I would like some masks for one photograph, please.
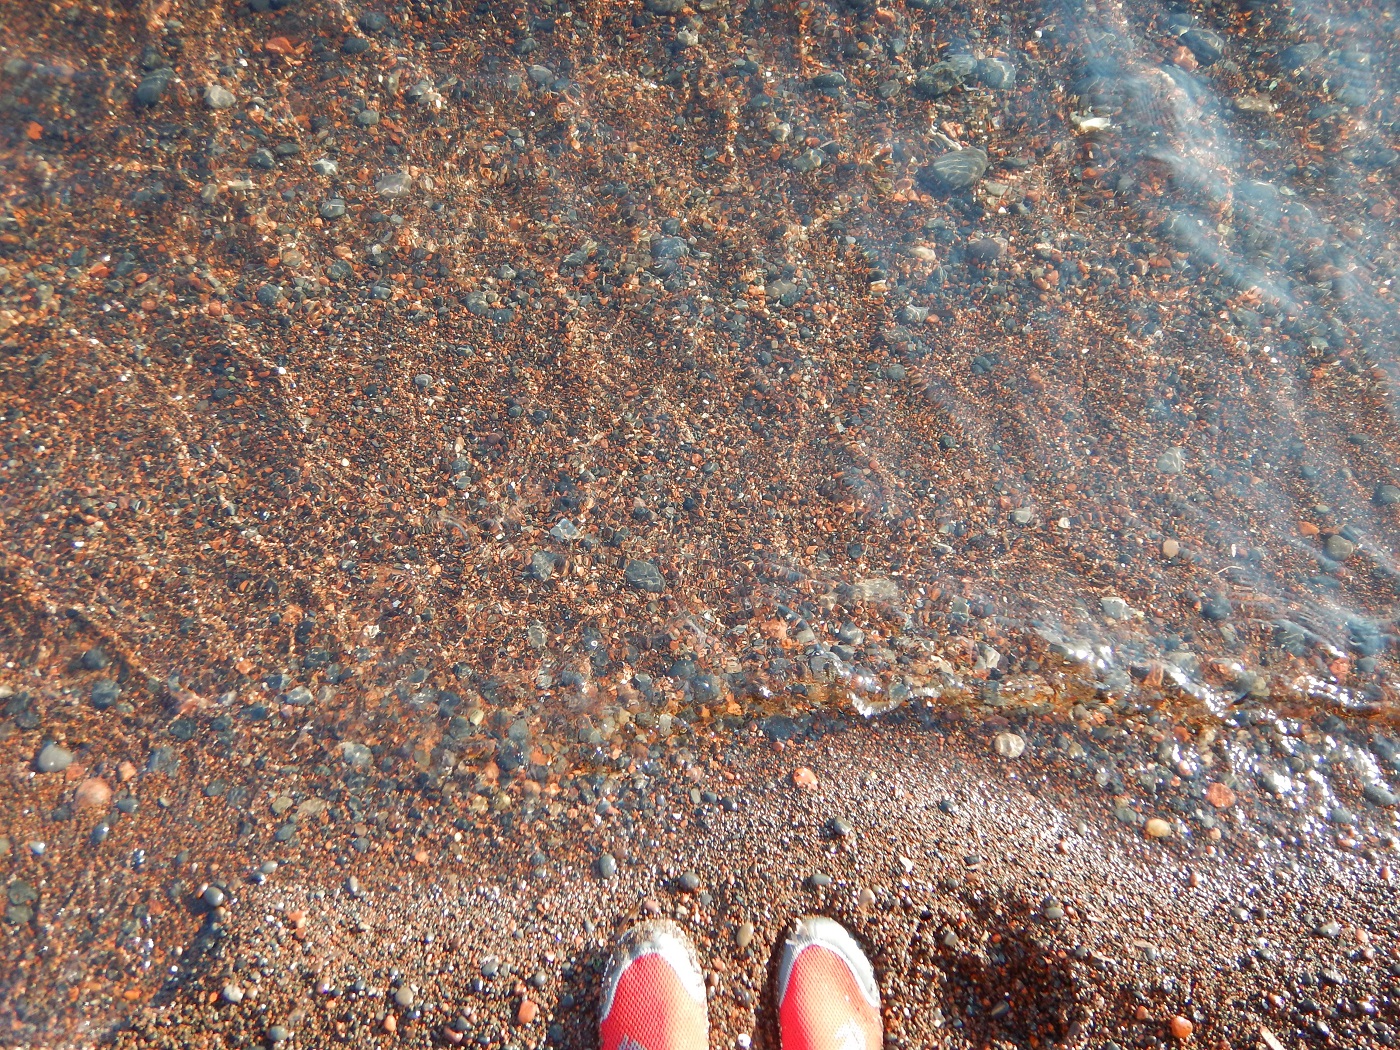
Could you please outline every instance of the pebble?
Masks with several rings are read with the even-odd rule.
[[[832,836],[839,838],[846,838],[854,834],[854,825],[844,817],[834,816],[828,821],[827,826],[828,830]]]
[[[538,1005],[532,1000],[527,998],[522,1000],[516,1013],[516,1023],[523,1026],[530,1024],[536,1019],[538,1012]]]
[[[273,1044],[278,1044],[289,1039],[291,1035],[290,1031],[286,1026],[280,1025],[272,1025],[267,1031],[267,1037],[269,1042]]]
[[[1168,449],[1159,456],[1156,462],[1156,468],[1159,473],[1170,475],[1179,475],[1185,470],[1185,453],[1183,449],[1178,447],[1173,447]]]
[[[661,593],[665,588],[665,582],[656,565],[648,561],[633,559],[628,562],[625,571],[625,577],[628,584],[635,589],[650,593]]]
[[[1174,539],[1165,539],[1161,546],[1162,555],[1168,559],[1174,559],[1179,555],[1181,550],[1179,542]]]
[[[681,875],[678,883],[679,887],[683,892],[692,893],[699,889],[700,885],[700,878],[698,874],[692,871],[687,871]]]
[[[1193,1023],[1183,1016],[1177,1015],[1172,1017],[1170,1024],[1170,1030],[1173,1037],[1180,1041],[1187,1041],[1191,1036],[1194,1029]]]
[[[605,853],[599,858],[598,865],[598,871],[600,876],[605,879],[614,877],[618,870],[618,864],[614,856],[609,853]]]
[[[1145,830],[1147,835],[1152,838],[1166,838],[1171,836],[1173,830],[1171,824],[1167,821],[1161,818],[1151,818],[1146,821]]]
[[[389,199],[399,199],[405,197],[412,191],[412,179],[409,174],[399,172],[382,175],[376,182],[376,191],[382,196]]]
[[[409,1009],[414,1005],[415,999],[415,992],[412,986],[404,984],[395,990],[393,996],[395,1002],[400,1008]]]
[[[63,772],[72,762],[74,757],[72,753],[55,743],[48,743],[39,752],[35,760],[35,768],[41,773]]]
[[[920,179],[927,188],[950,194],[969,190],[983,177],[989,166],[987,154],[977,147],[947,152],[936,158],[920,173]]]
[[[1018,734],[1008,731],[997,734],[994,740],[994,744],[997,754],[1004,758],[1013,759],[1021,757],[1026,749],[1026,740]]]
[[[804,790],[815,790],[818,785],[818,778],[814,771],[807,767],[797,767],[791,775],[792,783],[798,788]]]
[[[91,777],[84,780],[79,786],[74,797],[75,806],[82,809],[104,809],[110,804],[112,796],[112,789],[102,777]]]
[[[209,84],[205,89],[204,100],[206,105],[209,109],[217,111],[229,109],[234,105],[236,100],[234,95],[231,91],[219,84]]]
[[[1325,546],[1327,556],[1336,561],[1347,561],[1355,552],[1355,544],[1342,535],[1335,535],[1328,537]]]
[[[223,906],[226,902],[227,896],[223,889],[217,886],[211,885],[206,888],[201,896],[204,903],[210,908],[217,908]]]
[[[754,924],[749,921],[744,921],[739,924],[736,930],[735,937],[737,947],[742,950],[747,948],[752,942],[754,936],[755,930]]]
[[[243,989],[237,984],[231,982],[224,985],[222,989],[222,997],[227,1003],[236,1004],[242,1002],[245,996]]]

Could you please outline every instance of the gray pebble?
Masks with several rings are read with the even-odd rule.
[[[346,201],[341,198],[331,198],[321,202],[318,211],[322,219],[333,220],[344,217],[347,213]]]
[[[600,876],[604,878],[610,878],[617,874],[618,865],[616,860],[612,854],[606,853],[599,858],[598,865],[598,871]]]
[[[211,84],[206,87],[204,98],[206,106],[212,110],[225,110],[230,108],[234,105],[236,100],[234,94],[226,88],[218,84]]]
[[[91,692],[91,702],[93,707],[98,710],[105,710],[111,707],[120,696],[121,691],[116,682],[109,678],[103,678],[94,683]]]
[[[209,908],[218,908],[225,904],[227,897],[224,891],[218,886],[211,885],[206,888],[201,896],[203,901]]]
[[[700,887],[700,876],[691,870],[682,874],[679,880],[679,886],[682,891],[687,892],[695,892]]]
[[[35,760],[35,768],[41,773],[61,772],[69,766],[73,760],[73,754],[69,751],[55,743],[48,743],[39,752]]]
[[[854,827],[852,823],[844,817],[834,816],[828,821],[827,826],[828,830],[833,837],[844,838],[851,836],[854,832]]]
[[[985,152],[976,147],[948,152],[938,157],[920,173],[920,181],[929,189],[946,193],[957,193],[971,189],[982,178],[989,166],[989,161]]]
[[[628,584],[634,588],[649,593],[661,593],[665,588],[665,582],[657,567],[649,561],[633,559],[628,562],[625,571],[625,576]]]

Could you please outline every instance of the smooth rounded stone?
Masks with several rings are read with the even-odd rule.
[[[1304,42],[1285,49],[1278,57],[1278,66],[1285,71],[1294,71],[1311,64],[1321,57],[1323,50],[1319,44],[1311,42]]]
[[[1180,38],[1181,43],[1189,49],[1201,66],[1211,66],[1224,56],[1225,42],[1221,36],[1210,30],[1202,28],[1194,28],[1184,33]]]
[[[1355,815],[1349,810],[1341,806],[1331,807],[1327,814],[1327,822],[1342,826],[1351,826],[1355,825],[1356,821]]]
[[[859,646],[864,643],[865,637],[864,631],[852,622],[848,621],[842,624],[837,633],[838,640],[846,645]]]
[[[113,706],[121,694],[120,688],[115,681],[109,678],[97,680],[93,685],[90,697],[92,705],[96,710],[105,710]]]
[[[365,38],[352,35],[346,37],[341,47],[342,54],[353,55],[362,54],[370,49],[370,42]]]
[[[242,988],[236,984],[231,982],[224,985],[222,989],[222,997],[224,1001],[232,1004],[236,1004],[242,1002],[245,994]]]
[[[683,892],[692,893],[698,890],[700,885],[700,876],[691,870],[682,874],[678,882],[679,887]]]
[[[1275,771],[1265,771],[1259,775],[1258,780],[1260,787],[1267,792],[1274,795],[1281,795],[1291,790],[1292,783],[1290,778]]]
[[[162,68],[151,71],[140,82],[133,96],[136,104],[147,107],[156,105],[164,95],[169,85],[175,78],[174,70],[169,68]]]
[[[414,377],[413,383],[420,390],[427,390],[433,385],[433,379],[431,375],[427,374],[419,374]]]
[[[1159,473],[1170,475],[1180,475],[1185,468],[1185,451],[1179,447],[1171,447],[1161,454],[1156,461],[1156,468]]]
[[[380,120],[380,115],[378,111],[370,108],[367,108],[356,114],[355,121],[360,127],[372,127],[377,125]]]
[[[415,999],[415,992],[411,985],[401,985],[394,993],[393,997],[396,1004],[401,1008],[408,1009],[414,1005]]]
[[[1329,536],[1324,547],[1328,557],[1336,561],[1346,561],[1355,553],[1356,547],[1352,541],[1341,535]]]
[[[347,213],[347,202],[341,198],[330,198],[320,204],[318,211],[322,219],[333,220],[343,218]]]
[[[1171,824],[1167,821],[1161,818],[1150,818],[1145,825],[1145,832],[1149,837],[1159,839],[1171,837],[1173,830]]]
[[[833,881],[831,876],[823,872],[815,872],[810,875],[807,881],[810,887],[819,889],[829,887]]]
[[[205,105],[211,110],[219,111],[229,109],[234,105],[236,100],[235,96],[231,91],[219,84],[208,84],[205,89],[204,98]]]
[[[876,895],[872,889],[868,887],[862,887],[859,892],[857,900],[858,906],[862,908],[867,908],[875,905],[877,899]]]
[[[1048,897],[1042,902],[1041,911],[1042,917],[1049,921],[1059,921],[1063,919],[1066,913],[1064,908],[1060,901],[1053,897]]]
[[[102,777],[89,777],[82,782],[75,793],[74,802],[78,808],[99,810],[104,809],[110,804],[112,797],[112,789]]]
[[[655,564],[643,560],[633,559],[628,562],[625,571],[626,582],[633,588],[649,593],[661,593],[665,588],[665,581]]]
[[[985,174],[989,166],[987,154],[978,147],[950,151],[939,156],[923,169],[919,177],[925,188],[946,193],[957,193],[971,189]]]
[[[221,907],[227,902],[227,895],[223,889],[215,885],[211,885],[206,888],[201,896],[203,903],[210,908],[216,908]]]
[[[311,168],[314,173],[318,175],[329,177],[338,175],[338,165],[336,161],[328,158],[321,158],[311,163]]]
[[[1006,732],[998,733],[994,739],[994,746],[997,753],[1002,757],[1010,759],[1020,758],[1026,749],[1026,740],[1018,734],[1008,731]]]
[[[541,64],[530,65],[527,71],[529,78],[538,85],[545,87],[552,85],[556,79],[556,73],[548,67]]]
[[[736,944],[739,949],[745,949],[752,943],[755,932],[754,924],[750,921],[744,921],[739,924],[736,930],[735,936]]]
[[[407,196],[412,190],[412,178],[407,172],[393,172],[381,176],[376,183],[376,191],[382,196],[389,199],[397,199]]]
[[[283,293],[281,288],[274,284],[264,284],[258,288],[255,297],[258,303],[265,307],[274,307],[282,297]]]
[[[369,33],[377,33],[386,28],[389,22],[388,16],[380,12],[374,11],[366,11],[359,16],[357,23],[362,31]]]
[[[1032,524],[1035,516],[1033,509],[1022,507],[1012,511],[1010,515],[1010,520],[1015,524],[1019,526],[1026,526]]]
[[[810,78],[809,83],[812,88],[821,91],[836,91],[846,86],[847,81],[843,74],[835,70],[818,74]]]
[[[839,838],[846,838],[854,834],[854,826],[851,821],[843,817],[835,816],[828,820],[827,825],[828,832],[833,836]]]
[[[1363,796],[1374,805],[1387,808],[1396,806],[1399,800],[1396,794],[1388,789],[1385,785],[1377,783],[1367,783],[1362,790]]]
[[[650,13],[668,16],[680,15],[686,6],[686,0],[644,0],[644,5]]]
[[[273,1044],[277,1044],[287,1041],[291,1036],[290,1029],[283,1025],[273,1025],[267,1029],[267,1037],[269,1042]]]
[[[490,979],[496,978],[500,971],[500,966],[499,959],[494,956],[485,956],[480,965],[480,971],[483,977]]]
[[[55,743],[51,743],[45,745],[39,752],[35,760],[35,768],[41,773],[63,772],[72,762],[74,757],[71,752]]]
[[[999,260],[1005,249],[1005,245],[1000,239],[989,237],[981,237],[970,241],[967,246],[967,254],[970,259],[980,264],[986,264]]]
[[[1181,548],[1179,542],[1174,539],[1167,539],[1162,542],[1161,551],[1164,558],[1171,559],[1176,558],[1180,553]]]

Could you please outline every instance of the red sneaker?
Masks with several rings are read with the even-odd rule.
[[[807,916],[798,920],[785,945],[777,976],[777,995],[781,1050],[882,1050],[883,1036],[878,985],[871,965],[853,936],[835,920],[819,916]]]
[[[707,1002],[704,980],[693,946],[680,926],[668,920],[654,920],[635,925],[623,934],[610,962],[604,982],[600,1016],[600,1050],[708,1050]]]

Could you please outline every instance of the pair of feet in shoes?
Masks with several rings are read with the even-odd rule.
[[[707,1050],[709,1045],[705,981],[693,947],[680,926],[665,919],[635,925],[622,936],[604,979],[600,1019],[601,1050]],[[880,1050],[883,1041],[878,987],[871,965],[853,936],[834,919],[809,915],[797,921],[783,948],[776,979],[776,998],[782,1050]]]

